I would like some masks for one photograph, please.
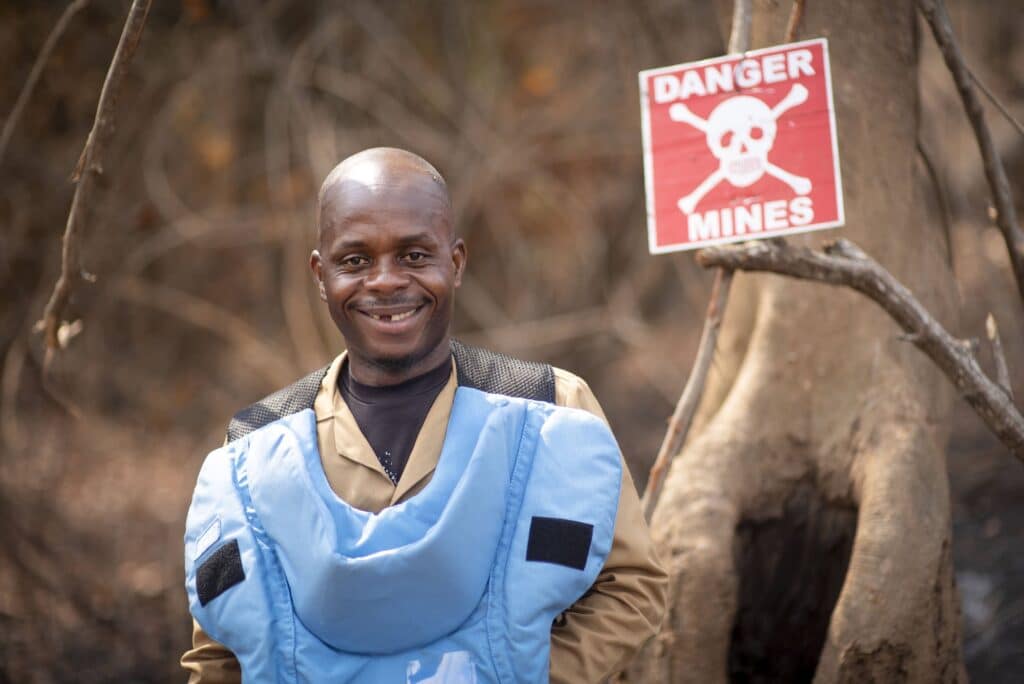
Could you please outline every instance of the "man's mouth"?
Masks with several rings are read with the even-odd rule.
[[[379,306],[356,307],[358,312],[377,322],[393,325],[407,320],[411,318],[421,311],[424,307],[425,303],[411,304]]]
[[[376,320],[391,322],[396,322],[404,320],[414,315],[419,308],[418,306],[405,312],[396,314],[379,314],[371,312],[367,312],[370,317]]]

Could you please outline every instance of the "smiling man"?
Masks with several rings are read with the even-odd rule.
[[[318,246],[309,260],[318,288],[348,348],[329,365],[238,413],[229,425],[227,444],[209,455],[197,482],[186,530],[186,585],[195,622],[192,648],[181,659],[193,682],[257,681],[452,682],[522,681],[598,682],[622,668],[659,626],[664,610],[666,579],[652,549],[634,488],[597,401],[584,381],[564,370],[467,347],[450,338],[454,299],[467,260],[465,244],[455,234],[446,183],[430,164],[410,152],[378,147],[347,158],[330,173],[319,192]]]
[[[311,267],[333,320],[347,342],[350,377],[365,385],[378,386],[394,385],[441,366],[450,356],[448,341],[455,289],[459,286],[466,259],[465,243],[454,235],[449,197],[442,177],[421,158],[398,150],[372,149],[343,161],[327,177],[320,192],[319,249],[312,252]]]

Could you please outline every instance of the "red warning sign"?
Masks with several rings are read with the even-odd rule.
[[[844,223],[843,204],[826,39],[817,39],[730,56],[643,71],[639,73],[650,252],[658,253],[836,227]]]

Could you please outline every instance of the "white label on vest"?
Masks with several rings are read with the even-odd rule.
[[[469,651],[454,651],[445,653],[439,658],[431,654],[425,654],[423,658],[410,661],[407,667],[407,684],[477,684],[476,668],[472,655]]]
[[[196,541],[196,545],[195,558],[199,558],[215,543],[221,538],[221,522],[219,517],[214,519]]]

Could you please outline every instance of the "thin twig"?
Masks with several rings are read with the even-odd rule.
[[[942,0],[917,0],[918,7],[930,25],[939,48],[951,73],[979,146],[982,157],[985,174],[992,193],[995,210],[995,220],[1004,238],[1020,295],[1024,304],[1024,234],[1019,225],[1009,183],[984,116],[984,111],[973,87],[974,82],[955,39],[950,20]]]
[[[844,240],[837,240],[822,252],[763,241],[734,246],[706,248],[696,256],[701,266],[776,273],[797,278],[852,288],[872,299],[910,336],[906,338],[931,358],[953,383],[968,403],[1017,458],[1024,462],[1024,417],[1005,392],[982,371],[969,344],[950,335],[903,284],[854,244]]]
[[[681,450],[685,444],[694,414],[698,406],[715,351],[720,325],[727,303],[733,275],[731,269],[719,269],[716,273],[695,363],[670,420],[658,454],[650,470],[642,499],[642,503],[645,519],[649,521],[658,502],[671,461]],[[752,9],[752,0],[734,0],[731,30],[728,46],[730,54],[738,54],[750,50]]]
[[[991,345],[996,369],[996,378],[999,385],[1003,388],[1010,399],[1013,400],[1014,398],[1007,361],[1003,349],[997,323],[993,315],[989,313],[986,319],[986,332]]]
[[[59,39],[63,34],[75,14],[88,4],[88,0],[73,0],[65,9],[47,37],[33,65],[11,112],[4,124],[3,129],[0,133],[0,164],[3,159],[14,130],[49,59]]]
[[[85,220],[96,178],[103,172],[103,157],[114,126],[114,116],[118,93],[129,64],[139,42],[152,0],[133,0],[121,35],[100,93],[94,122],[73,175],[72,179],[77,182],[62,242],[61,272],[37,328],[44,332],[46,351],[44,367],[48,367],[55,352],[61,348],[59,333],[68,303],[75,284],[82,276],[79,258],[79,230]]]
[[[789,17],[785,37],[785,43],[790,43],[795,41],[804,11],[805,0],[794,0]]]
[[[1024,124],[1017,120],[1009,110],[974,72],[968,68],[968,73],[973,81],[983,93],[1003,116],[1016,130],[1020,135],[1024,136]]]
[[[649,521],[660,496],[669,464],[673,458],[682,448],[703,393],[705,382],[714,354],[733,275],[732,270],[718,269],[716,274],[694,365],[684,389],[677,403],[657,456],[651,468],[641,503],[645,518]]]

